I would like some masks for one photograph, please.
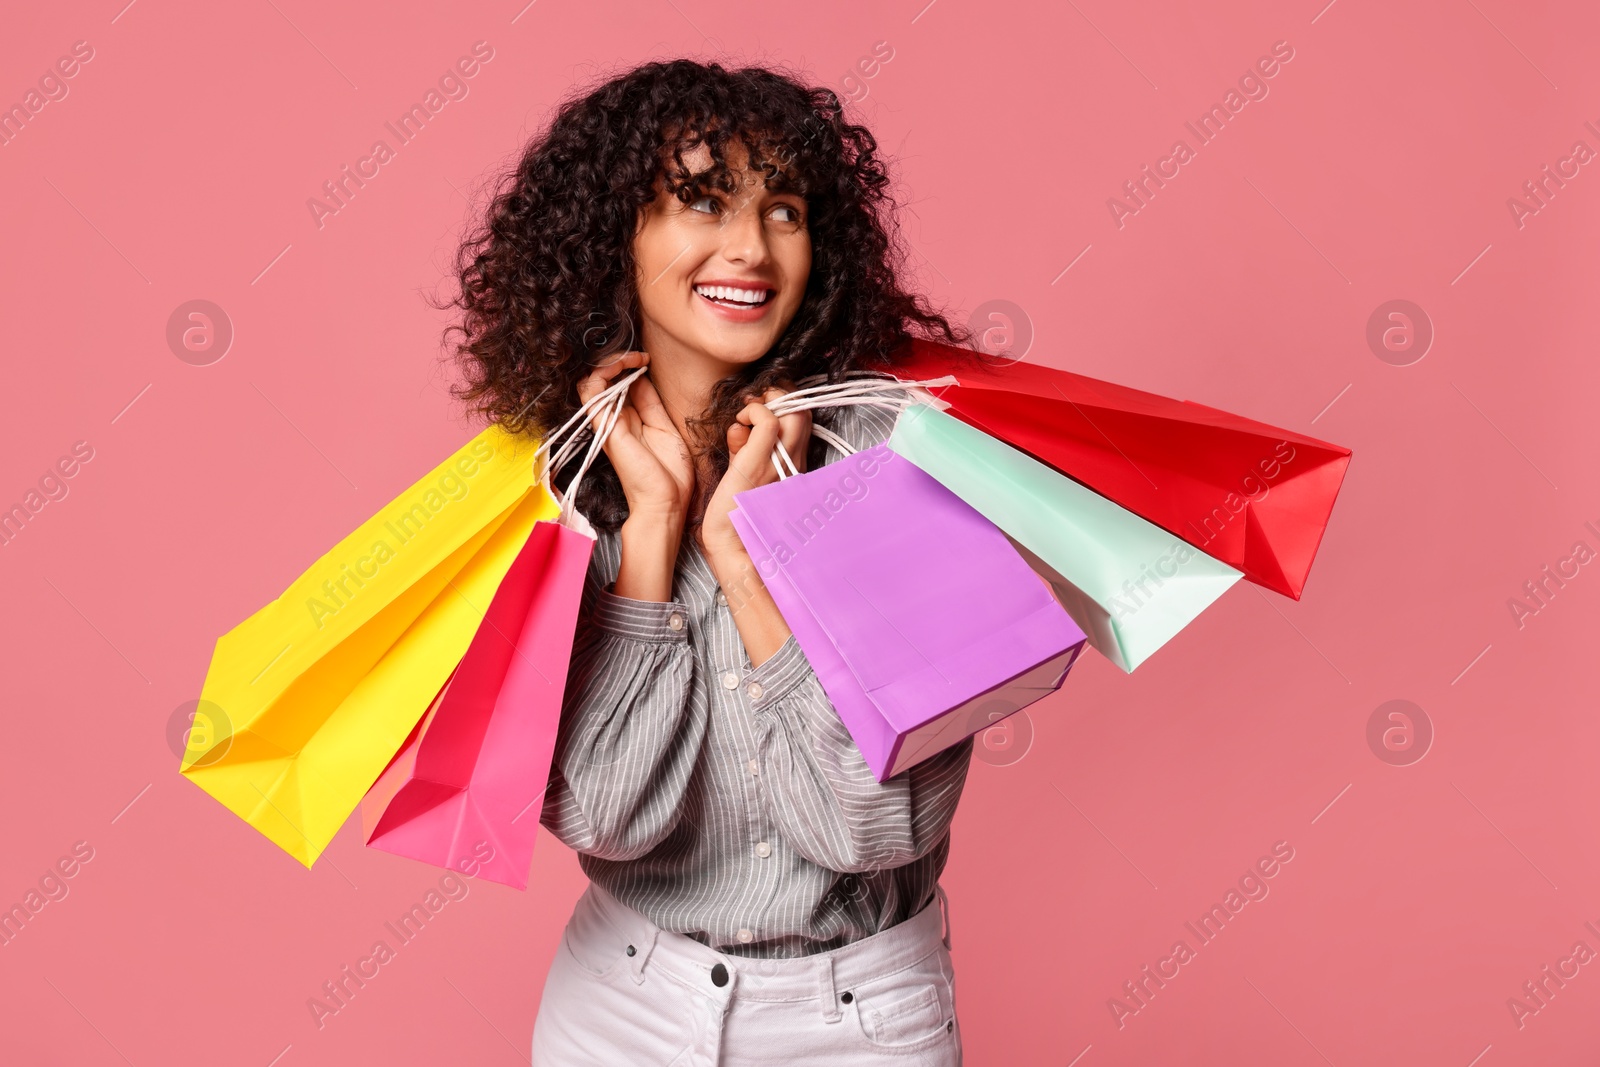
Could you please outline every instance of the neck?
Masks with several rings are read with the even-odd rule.
[[[712,389],[718,382],[739,371],[739,365],[727,363],[700,350],[683,344],[656,328],[654,324],[646,321],[642,330],[642,348],[650,354],[649,377],[662,401],[664,408],[693,454],[698,456],[704,452],[704,444],[687,425],[689,419],[704,416],[708,410]]]

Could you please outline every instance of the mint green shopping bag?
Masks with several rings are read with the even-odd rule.
[[[1089,643],[1124,671],[1131,671],[1182,630],[1242,576],[1242,572],[1209,556],[1179,538],[998,439],[924,402],[905,408],[887,442],[890,449],[931,475],[1000,528],[1053,590],[1058,601],[1088,637]]]

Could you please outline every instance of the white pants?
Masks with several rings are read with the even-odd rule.
[[[936,902],[900,924],[830,952],[788,959],[755,959],[725,955],[685,935],[664,931],[592,881],[573,911],[547,977],[532,1038],[532,1067],[744,1067],[759,1064],[843,1067],[893,1064],[950,1067],[962,1063],[946,894],[937,885]]]

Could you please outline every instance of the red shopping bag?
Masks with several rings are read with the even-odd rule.
[[[465,655],[411,736],[362,801],[363,824],[367,845],[442,867],[466,871],[495,882],[525,889],[552,760],[583,585],[595,541],[591,534],[556,521],[538,521],[495,595]]]
[[[1189,401],[1182,401],[1023,361],[991,368],[978,363],[970,351],[919,339],[911,342],[910,360],[884,369],[903,379],[925,379],[952,373],[960,383],[928,390],[951,405],[948,413],[1009,443],[1245,574],[1252,582],[1299,599],[1352,453],[1349,449]]]

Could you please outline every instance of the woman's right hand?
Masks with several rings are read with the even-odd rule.
[[[646,371],[628,387],[627,399],[603,448],[618,475],[631,516],[663,518],[681,523],[687,512],[694,485],[694,469],[689,449],[665,408]],[[649,363],[647,352],[629,351],[610,358],[578,383],[579,402],[586,402],[620,376]],[[604,426],[605,411],[594,412],[589,423],[597,434]]]

